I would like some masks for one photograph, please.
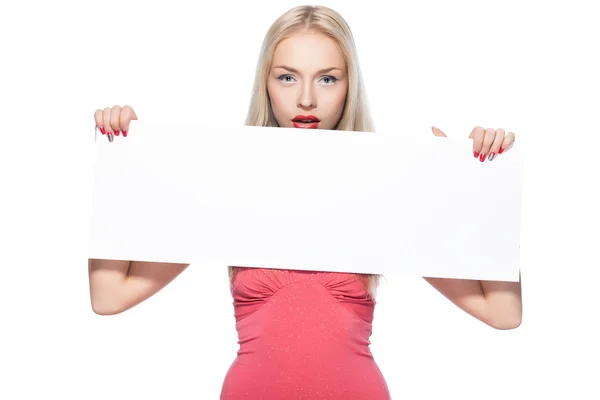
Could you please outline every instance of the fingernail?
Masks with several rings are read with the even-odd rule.
[[[123,137],[126,137],[127,135],[127,131],[125,130],[122,131]]]
[[[114,133],[116,136],[119,136],[120,132],[120,130],[115,130]]]
[[[485,158],[485,154],[483,153],[482,152],[479,158],[481,162],[484,162]]]
[[[110,143],[111,142],[113,141],[113,136],[111,132],[107,132],[107,136]]]
[[[474,154],[474,158],[478,158],[479,156],[479,152],[475,151]]]
[[[101,133],[104,135],[106,133],[104,128],[102,125],[100,128]]]
[[[505,149],[501,147],[498,153],[498,154],[502,154],[504,150]]]
[[[495,155],[496,154],[492,152],[492,153],[489,154],[488,159],[490,161],[492,161],[494,159]]]

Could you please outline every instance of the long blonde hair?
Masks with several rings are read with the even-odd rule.
[[[280,42],[297,32],[315,32],[323,34],[334,40],[337,44],[346,62],[348,73],[348,88],[346,100],[341,117],[334,129],[351,131],[374,132],[374,127],[369,110],[367,99],[353,36],[348,25],[339,13],[329,8],[320,6],[300,6],[289,10],[278,18],[272,25],[265,36],[260,52],[259,60],[256,70],[250,105],[245,124],[251,126],[278,127],[272,108],[267,89],[267,81],[271,67],[276,47]],[[373,298],[379,282],[379,275],[367,274],[356,274]],[[229,267],[230,284],[239,268],[235,267]]]

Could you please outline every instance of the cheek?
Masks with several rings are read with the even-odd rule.
[[[289,88],[283,88],[279,82],[274,82],[270,81],[267,85],[267,90],[271,99],[273,106],[281,107],[285,107],[285,102],[289,99]]]
[[[347,94],[347,90],[344,90],[337,96],[336,101],[340,108],[343,108],[344,105],[346,100]]]
[[[331,95],[330,100],[330,106],[332,110],[336,115],[340,115],[342,112],[346,101],[347,89],[346,88],[337,91]]]
[[[267,89],[273,110],[276,117],[279,117],[278,113],[279,114],[285,109],[286,105],[285,106],[286,98],[285,93],[284,93],[273,85],[267,85]]]

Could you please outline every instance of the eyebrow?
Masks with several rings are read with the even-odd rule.
[[[283,65],[279,66],[272,67],[274,68],[281,68],[294,73],[298,73],[298,70],[295,69],[291,67]],[[328,68],[322,69],[317,71],[317,73],[326,73],[336,69],[342,71],[340,68],[334,67],[330,67]]]

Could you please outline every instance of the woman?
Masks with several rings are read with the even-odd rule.
[[[343,273],[230,267],[230,278],[240,349],[223,382],[221,399],[390,399],[389,391],[369,349],[378,276]],[[329,8],[304,6],[292,9],[276,20],[266,35],[257,69],[247,125],[359,131],[373,131],[352,34],[341,16]],[[99,314],[114,314],[122,312],[149,298],[179,275],[188,265],[104,260],[89,260],[90,285],[93,310]],[[521,283],[432,278],[425,278],[430,284],[467,313],[498,330],[518,327],[521,317]],[[477,127],[470,133],[474,143],[474,154],[480,161],[491,160],[514,142],[514,133]],[[126,136],[130,120],[138,118],[132,108],[116,106],[95,111],[96,124],[103,134]],[[440,130],[433,128],[435,136],[445,136]]]

